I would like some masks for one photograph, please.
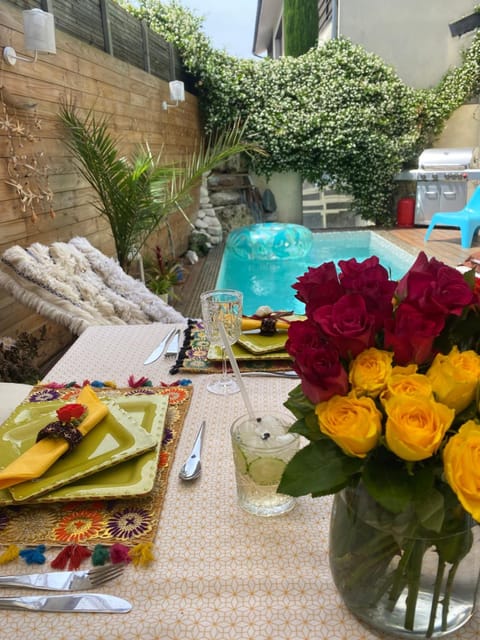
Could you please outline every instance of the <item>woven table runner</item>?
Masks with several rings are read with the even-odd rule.
[[[174,375],[178,373],[220,373],[222,369],[222,365],[221,361],[208,360],[208,355],[210,344],[207,338],[201,321],[189,319],[187,327],[184,332],[184,341],[179,353],[177,360],[170,370],[170,373]],[[244,360],[239,359],[238,364],[240,371],[285,371],[292,369],[292,363],[290,359],[261,358],[259,355],[258,359]]]
[[[132,498],[22,505],[9,505],[0,508],[0,541],[2,545],[16,544],[25,546],[41,544],[60,547],[73,544],[93,546],[97,544],[110,545],[117,543],[128,545],[154,541],[167,488],[169,474],[190,401],[193,390],[191,385],[175,385],[163,387],[143,387],[123,389],[101,388],[101,394],[114,397],[120,395],[126,396],[139,395],[168,394],[169,400],[165,427],[158,465],[158,470],[152,491],[148,494]],[[71,402],[81,390],[77,387],[60,388],[48,386],[38,386],[33,389],[25,402],[35,402],[61,399]]]

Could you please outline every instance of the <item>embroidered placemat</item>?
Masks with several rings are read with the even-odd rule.
[[[194,320],[190,319],[184,332],[184,340],[175,363],[170,369],[170,373],[174,375],[178,373],[220,373],[222,369],[222,365],[221,361],[213,361],[208,359],[208,355],[210,344],[206,336],[204,328],[201,320]],[[285,371],[292,369],[292,364],[290,359],[281,359],[263,358],[259,355],[258,359],[244,360],[238,360],[238,363],[240,371]]]
[[[157,530],[168,482],[169,474],[193,390],[190,384],[177,384],[172,386],[158,387],[142,387],[123,389],[101,388],[102,395],[119,396],[167,394],[169,399],[165,429],[159,459],[158,470],[152,491],[146,495],[133,498],[23,505],[9,505],[0,508],[0,540],[3,545],[15,544],[24,546],[41,544],[60,547],[73,544],[93,546],[97,544],[108,545],[119,543],[130,545],[153,541]],[[48,386],[35,386],[25,402],[36,402],[62,399],[71,402],[81,390],[77,387]]]

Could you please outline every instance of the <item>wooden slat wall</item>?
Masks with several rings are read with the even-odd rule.
[[[148,142],[154,153],[162,152],[165,161],[180,160],[193,151],[200,138],[201,130],[196,97],[187,92],[186,101],[177,108],[162,111],[161,102],[169,99],[167,82],[108,54],[58,29],[56,33],[57,55],[40,55],[35,64],[18,61],[14,67],[0,61],[0,84],[15,100],[37,104],[36,110],[8,108],[9,117],[31,125],[36,112],[42,128],[34,131],[39,140],[30,147],[37,154],[43,154],[40,160],[48,165],[48,181],[53,194],[54,219],[50,216],[48,203],[42,203],[37,208],[38,221],[33,222],[29,213],[24,213],[14,188],[6,184],[9,147],[6,132],[0,128],[0,253],[13,244],[25,246],[36,241],[46,244],[56,241],[65,241],[77,235],[87,237],[92,244],[109,255],[113,255],[113,244],[108,225],[97,213],[92,203],[94,195],[77,170],[62,141],[63,134],[57,113],[62,100],[73,100],[82,114],[92,109],[99,115],[107,115],[110,119],[112,131],[119,136],[122,153],[129,155],[138,144]],[[43,324],[47,324],[48,340],[43,349],[45,359],[53,355],[73,338],[68,331],[48,323],[11,299],[4,291],[0,289],[0,336],[14,336],[23,331],[36,332]],[[23,25],[21,8],[4,0],[0,0],[0,47],[10,45],[23,54]],[[189,229],[181,214],[174,214],[169,221],[174,252],[178,256],[187,249]],[[173,246],[164,227],[155,238],[169,253]],[[194,214],[195,201],[188,213]],[[69,2],[70,6],[84,4]]]

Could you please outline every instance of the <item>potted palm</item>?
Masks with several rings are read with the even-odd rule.
[[[139,148],[131,159],[122,156],[117,148],[119,140],[110,133],[107,118],[98,118],[91,110],[83,120],[72,104],[66,103],[61,106],[60,118],[67,130],[66,144],[77,160],[81,173],[96,192],[98,199],[95,205],[100,214],[108,219],[112,231],[118,260],[123,269],[127,271],[130,265],[140,252],[152,232],[175,211],[180,210],[184,216],[183,208],[190,200],[190,192],[201,180],[202,175],[234,155],[244,152],[252,154],[262,152],[256,144],[243,141],[244,127],[235,122],[230,129],[201,143],[197,151],[182,165],[162,162],[162,153],[154,156],[148,144]]]

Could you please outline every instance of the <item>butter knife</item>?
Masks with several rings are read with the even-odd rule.
[[[74,612],[105,613],[126,613],[130,611],[133,606],[127,601],[115,596],[96,593],[79,593],[81,594],[44,596],[43,595],[35,596],[22,596],[4,597],[0,598],[0,610],[9,609],[16,609],[32,611],[51,612]]]
[[[150,364],[154,362],[161,357],[166,350],[170,341],[176,333],[177,329],[173,328],[161,342],[157,348],[150,354],[143,364],[146,365]]]

